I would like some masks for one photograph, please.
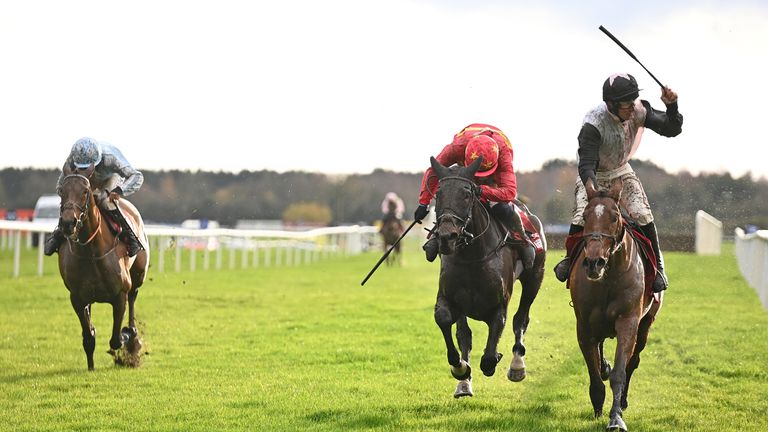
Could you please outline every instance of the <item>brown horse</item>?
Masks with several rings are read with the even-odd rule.
[[[569,287],[577,321],[577,337],[588,369],[590,381],[589,393],[595,417],[601,416],[605,397],[605,386],[602,381],[609,378],[613,396],[608,429],[626,431],[626,426],[622,418],[622,411],[628,407],[627,398],[631,376],[639,364],[641,351],[645,348],[650,327],[661,307],[662,296],[658,302],[647,293],[644,278],[644,264],[638,246],[625,227],[619,204],[623,185],[620,180],[613,183],[610,190],[597,191],[591,181],[586,186],[588,204],[584,211],[584,247],[575,260],[569,279]],[[603,341],[609,338],[617,337],[617,343],[613,371],[604,357]]]
[[[387,213],[383,219],[380,231],[383,241],[383,249],[385,253],[392,245],[395,245],[393,250],[387,257],[386,263],[390,266],[396,263],[402,265],[401,244],[398,240],[404,232],[404,227],[401,219],[396,216],[395,203],[390,201],[389,206],[389,213]]]
[[[514,356],[506,375],[512,382],[525,379],[525,348],[523,338],[530,320],[529,312],[542,283],[546,251],[537,254],[532,269],[524,270],[516,250],[507,242],[507,229],[489,214],[489,210],[479,199],[479,187],[473,180],[482,158],[478,159],[467,167],[444,167],[432,157],[431,164],[439,180],[435,206],[437,221],[435,231],[440,243],[441,263],[438,292],[434,313],[434,318],[443,335],[447,351],[447,358],[452,374],[459,381],[453,397],[472,396],[470,358],[472,335],[467,317],[486,323],[489,329],[486,345],[479,365],[484,375],[492,376],[502,356],[497,350],[507,317],[507,310],[515,282],[519,277],[522,287],[519,306],[513,318],[514,344],[512,350]],[[542,235],[542,241],[546,244],[538,217],[526,211]],[[456,348],[451,332],[453,324],[456,324],[456,338],[460,352]]]
[[[149,261],[149,248],[141,217],[135,207],[127,200],[119,199],[119,206],[125,217],[133,224],[136,234],[146,248],[133,257],[128,257],[126,245],[111,232],[107,221],[97,206],[89,179],[94,170],[93,164],[89,169],[74,172],[65,168],[61,189],[60,227],[68,241],[59,248],[59,270],[65,285],[69,291],[71,304],[80,321],[82,329],[82,344],[87,357],[88,370],[94,370],[95,329],[91,322],[91,305],[96,302],[111,304],[113,309],[113,323],[110,347],[116,362],[135,366],[139,365],[141,344],[135,322],[134,305],[139,289],[145,279]],[[121,329],[127,303],[129,307],[129,326]]]

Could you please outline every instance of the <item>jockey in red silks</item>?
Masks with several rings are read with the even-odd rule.
[[[512,202],[517,196],[516,176],[513,167],[513,153],[511,143],[501,130],[491,125],[475,123],[468,126],[455,135],[452,142],[443,148],[435,159],[444,166],[450,166],[455,164],[467,166],[482,155],[483,161],[475,176],[475,181],[481,188],[480,199],[491,207],[491,212],[511,233],[521,257],[524,266],[527,270],[532,267],[535,256],[535,249],[526,236],[521,219]],[[428,215],[428,205],[439,187],[437,178],[430,166],[426,171],[423,177],[418,206],[414,214],[414,220],[421,221]],[[432,235],[423,247],[428,261],[433,261],[438,254],[439,248],[437,236]]]

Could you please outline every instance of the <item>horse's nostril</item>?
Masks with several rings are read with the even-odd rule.
[[[607,262],[605,258],[602,257],[597,260],[596,264],[598,268],[602,268],[606,266]]]

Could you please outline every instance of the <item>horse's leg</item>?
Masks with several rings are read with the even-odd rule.
[[[635,369],[639,366],[640,360],[640,355],[647,343],[647,340],[650,328],[655,319],[655,316],[660,306],[654,304],[652,310],[641,319],[638,329],[636,346],[632,355],[627,365],[626,380],[621,399],[621,408],[625,410],[628,406],[628,392],[632,375]]]
[[[118,295],[116,300],[112,303],[113,311],[113,323],[112,336],[110,340],[110,348],[114,350],[120,349],[126,340],[122,337],[121,332],[122,321],[124,317],[127,300],[127,293],[121,291]],[[127,340],[127,334],[125,338]]]
[[[610,374],[611,370],[611,366],[609,362],[605,359],[604,350],[604,341],[601,341],[598,346],[599,350],[601,369],[600,371],[602,380],[605,381],[609,379]]]
[[[487,323],[489,328],[486,346],[481,361],[481,369],[486,376],[492,376],[495,372],[496,367],[498,363],[502,358],[502,354],[497,351],[499,342],[506,322],[506,316],[507,312],[506,305],[502,305],[498,307],[493,316]]]
[[[468,363],[461,360],[459,353],[454,343],[451,332],[451,328],[456,321],[456,318],[445,298],[439,295],[435,305],[434,318],[436,323],[439,327],[443,335],[447,351],[447,358],[448,362],[451,367],[451,372],[454,377],[459,380],[468,379],[471,375],[471,369]]]
[[[544,259],[542,255],[541,259],[537,258],[534,267],[521,275],[520,282],[522,287],[520,300],[518,308],[513,318],[513,329],[515,336],[515,342],[513,346],[513,359],[510,365],[507,375],[508,379],[515,382],[521,381],[525,378],[526,374],[524,358],[526,351],[523,340],[530,320],[529,315],[531,307],[539,291],[544,275]]]
[[[93,355],[95,348],[95,330],[91,322],[90,305],[77,300],[71,294],[70,300],[74,310],[79,319],[82,331],[82,345],[86,355],[88,370],[90,371],[94,370],[94,359]]]
[[[461,358],[465,363],[469,364],[469,358],[472,347],[472,333],[465,316],[461,316],[456,322],[456,336],[461,354]],[[454,395],[455,398],[466,396],[473,396],[473,393],[471,383],[471,376],[458,382]]]
[[[600,376],[600,362],[599,343],[594,341],[583,326],[577,323],[577,337],[588,371],[590,382],[589,393],[594,412],[595,417],[601,416],[603,405],[605,398],[605,386]]]
[[[626,431],[627,429],[622,417],[621,399],[625,388],[627,376],[627,367],[630,356],[632,356],[637,339],[638,327],[638,316],[627,316],[618,318],[615,323],[617,339],[617,343],[614,366],[610,374],[610,383],[613,395],[613,399],[608,427],[609,430],[617,430]]]

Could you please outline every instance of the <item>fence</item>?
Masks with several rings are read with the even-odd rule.
[[[753,233],[747,234],[740,228],[736,228],[735,233],[735,242],[736,256],[740,270],[745,279],[756,291],[764,307],[768,310],[768,230],[763,230]]]
[[[698,255],[720,255],[721,251],[722,237],[722,222],[702,210],[697,210],[695,217],[695,230],[696,234],[695,241],[695,250]]]
[[[224,265],[224,254],[228,255],[228,269],[236,268],[236,255],[240,254],[240,267],[295,265],[311,263],[332,255],[341,254],[348,255],[361,253],[376,244],[378,230],[371,226],[353,226],[320,228],[306,231],[245,230],[223,229],[184,229],[171,227],[147,226],[145,230],[149,238],[154,271],[166,272],[166,252],[172,251],[174,271],[181,271],[182,255],[185,251],[188,255],[187,263],[191,272],[198,268],[198,255],[202,254],[202,267],[205,271],[211,268],[221,269]],[[0,220],[0,250],[13,249],[13,277],[19,277],[22,247],[31,249],[35,238],[37,245],[37,275],[42,275],[45,261],[43,252],[44,238],[54,228],[49,224]]]

